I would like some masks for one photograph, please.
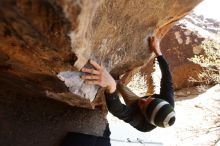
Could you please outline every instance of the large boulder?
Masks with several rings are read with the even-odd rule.
[[[184,16],[200,2],[200,0],[186,0],[148,1],[142,0],[134,1],[122,0],[124,1],[100,0],[60,0],[56,1],[52,0],[35,0],[31,1],[27,0],[2,0],[0,3],[0,17],[1,21],[0,25],[1,41],[0,45],[2,74],[7,74],[18,77],[22,80],[27,81],[31,84],[40,88],[39,92],[53,98],[66,102],[70,104],[84,107],[93,108],[97,105],[99,105],[99,101],[95,101],[91,104],[88,100],[82,100],[77,96],[71,93],[61,80],[58,79],[57,74],[64,71],[78,71],[85,65],[89,59],[93,59],[99,63],[102,63],[111,73],[116,79],[121,75],[147,62],[151,59],[151,54],[148,50],[147,38],[150,36],[158,33],[161,38],[174,22],[178,20]]]
[[[202,0],[166,0],[162,1],[148,0],[119,0],[50,0],[0,0],[0,87],[0,145],[58,145],[58,141],[68,131],[76,131],[102,136],[106,124],[105,115],[101,113],[98,107],[103,107],[103,98],[95,98],[93,102],[71,93],[63,81],[59,79],[57,75],[62,72],[69,71],[79,71],[84,65],[88,66],[87,61],[91,59],[103,64],[111,73],[116,79],[121,75],[132,70],[136,67],[143,65],[151,59],[151,54],[148,50],[147,38],[157,33],[161,38],[173,24],[184,16],[198,4]],[[97,109],[92,111],[78,108],[74,108],[51,99],[49,97],[62,101],[74,106]],[[90,97],[89,92],[85,92],[86,97]],[[100,91],[96,96],[103,97]]]

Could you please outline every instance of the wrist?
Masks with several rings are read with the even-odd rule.
[[[162,55],[162,53],[161,52],[157,52],[155,53],[157,57]]]
[[[116,90],[116,82],[114,81],[108,86],[107,87],[107,92],[110,93],[114,93]]]

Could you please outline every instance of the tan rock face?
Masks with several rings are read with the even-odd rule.
[[[63,71],[75,71],[80,69],[86,64],[89,59],[93,59],[102,64],[108,69],[115,78],[124,73],[144,64],[151,59],[151,54],[148,49],[147,40],[149,36],[156,34],[162,36],[171,25],[185,15],[198,4],[201,0],[173,0],[159,1],[151,0],[149,1],[141,0],[136,1],[130,0],[60,0],[56,1],[52,0],[35,0],[31,1],[27,0],[1,0],[0,5],[0,58],[1,74],[7,74],[18,77],[22,80],[28,81],[29,84],[40,87],[39,92],[46,95],[47,90],[57,99],[58,96],[61,101],[72,99],[71,105],[87,107],[94,107],[86,99],[85,102],[89,104],[79,105],[79,102],[74,101],[74,95],[70,94],[63,82],[58,79],[56,75]]]
[[[175,90],[176,90],[192,86],[194,85],[193,83],[189,81],[190,76],[191,77],[197,79],[198,75],[201,71],[201,66],[198,65],[188,60],[191,58],[195,55],[203,54],[204,52],[201,46],[202,42],[205,38],[200,36],[196,33],[195,32],[183,27],[181,23],[172,27],[163,38],[160,45],[161,47],[162,52],[166,59],[169,65],[172,74],[173,80],[173,86]],[[152,60],[149,64],[141,68],[140,69],[140,70],[143,75],[147,75],[147,80],[145,81],[151,84],[151,73],[154,71],[153,66],[153,62]],[[127,76],[134,74],[133,72],[129,72]],[[148,89],[151,94],[152,90],[150,86]],[[123,80],[127,83],[129,81],[127,78]]]
[[[203,50],[202,52],[201,44],[204,39],[197,34],[185,28],[182,28],[181,25],[176,25],[178,26],[175,26],[168,32],[164,38],[161,43],[161,47],[163,50],[165,56],[170,65],[170,67],[173,77],[174,88],[176,89],[180,89],[186,87],[192,86],[193,84],[189,82],[189,77],[197,78],[201,70],[201,67],[189,61],[188,59],[194,57],[192,56],[202,54]]]
[[[161,48],[164,55],[169,63],[173,78],[174,88],[175,90],[184,88],[192,86],[196,84],[189,81],[190,77],[197,79],[202,70],[200,66],[188,60],[195,55],[201,55],[205,53],[201,45],[204,40],[211,40],[218,41],[216,36],[219,32],[219,22],[215,20],[202,17],[192,13],[188,15],[172,28],[167,33],[163,38],[161,42]],[[141,72],[146,75],[150,75],[152,71],[152,67],[153,62],[149,62],[151,63],[141,69]],[[134,74],[132,71],[127,76]],[[126,79],[129,79],[128,76]],[[127,81],[125,80],[125,82],[129,82]]]
[[[82,8],[81,13],[79,16],[79,26],[76,31],[70,33],[73,50],[78,58],[75,65],[78,69],[85,65],[88,59],[93,58],[99,62],[104,63],[107,68],[116,76],[120,75],[123,71],[125,72],[132,69],[136,66],[142,65],[145,61],[149,59],[150,54],[148,51],[147,39],[149,35],[156,34],[159,30],[159,29],[177,20],[186,14],[198,1],[194,1],[189,5],[185,6],[181,1],[172,0],[168,2],[149,1],[147,2],[143,0],[133,1],[121,0],[123,1],[111,0],[105,0],[93,1],[90,0],[82,2]],[[170,9],[165,11],[164,8]]]

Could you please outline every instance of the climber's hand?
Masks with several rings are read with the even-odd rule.
[[[107,91],[107,92],[112,93],[116,90],[116,83],[112,76],[110,74],[105,68],[105,67],[101,65],[101,66],[94,61],[92,60],[90,60],[90,65],[91,63],[94,67],[94,69],[82,68],[81,72],[89,73],[88,75],[84,75],[80,77],[88,84],[98,85],[102,87],[106,87]]]
[[[162,53],[160,49],[160,40],[156,37],[149,37],[148,41],[149,43],[150,50],[151,50],[156,54],[154,55],[158,56],[162,55]]]

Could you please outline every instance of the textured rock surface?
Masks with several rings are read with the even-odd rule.
[[[188,15],[169,30],[163,38],[161,42],[161,48],[164,55],[169,63],[173,78],[174,86],[175,90],[184,88],[189,87],[195,85],[191,82],[189,82],[189,78],[191,77],[196,79],[201,71],[201,67],[195,64],[188,60],[188,59],[193,57],[194,55],[205,54],[201,46],[201,45],[204,40],[213,40],[219,42],[218,40],[220,31],[219,26],[220,26],[220,22],[209,18],[205,18],[201,15],[197,15],[194,13],[190,13],[192,14]],[[145,67],[141,68],[141,73],[145,75],[150,75],[152,71],[153,61],[151,61]],[[125,83],[129,82],[129,79],[140,69],[136,69],[138,70],[127,73],[123,79]],[[150,76],[147,76],[148,83],[150,80]]]
[[[42,88],[41,92],[49,91],[54,97],[63,95],[60,100],[68,100],[74,97],[69,94],[68,89],[64,86],[63,82],[59,81],[55,75],[61,71],[76,70],[84,66],[89,59],[93,59],[100,63],[104,64],[105,66],[112,74],[116,78],[120,75],[138,66],[141,66],[149,60],[151,55],[148,51],[147,40],[148,36],[158,33],[162,35],[169,27],[174,22],[188,13],[200,0],[189,1],[171,0],[161,2],[155,1],[146,1],[142,0],[134,1],[122,0],[124,1],[100,0],[75,0],[77,1],[61,0],[57,1],[51,0],[30,1],[26,0],[14,1],[16,0],[3,0],[1,3],[1,22],[0,26],[1,38],[0,50],[2,55],[1,63],[5,72],[18,76],[22,79],[29,80],[38,85]],[[73,100],[72,105],[79,105],[79,102]],[[88,104],[87,107],[95,107],[85,100]]]
[[[181,24],[173,27],[165,36],[161,42],[161,45],[162,51],[166,58],[169,63],[173,78],[173,83],[174,89],[183,89],[181,88],[192,86],[193,84],[189,82],[189,77],[197,78],[200,71],[201,71],[201,67],[189,61],[188,59],[194,57],[192,56],[202,54],[203,51],[201,47],[201,43],[204,39],[197,34],[190,30],[186,28],[182,28]]]
[[[74,108],[47,98],[48,96],[68,103],[74,106],[92,108],[103,105],[103,98],[97,99],[92,103],[87,100],[81,99],[71,94],[62,81],[58,79],[57,74],[64,71],[74,71],[78,70],[87,63],[88,59],[93,59],[102,64],[110,71],[115,78],[124,73],[144,64],[149,60],[151,55],[148,51],[147,40],[148,36],[156,33],[162,36],[171,25],[189,12],[201,0],[172,0],[158,1],[152,0],[148,1],[144,0],[139,0],[135,1],[131,0],[65,0],[0,0],[0,82],[1,88],[0,95],[0,115],[1,125],[0,129],[1,145],[9,145],[12,140],[18,145],[57,145],[59,139],[66,131],[77,130],[88,133],[101,135],[105,126],[106,121],[98,109],[93,111]],[[25,137],[23,133],[31,137]],[[100,91],[97,96],[102,95]],[[36,138],[33,142],[32,138]]]
[[[94,135],[102,135],[105,128],[107,122],[105,118],[104,113],[98,109],[94,110],[85,109],[73,107],[66,104],[49,98],[45,98],[44,94],[37,92],[40,90],[38,86],[33,86],[31,82],[23,81],[13,76],[0,73],[1,78],[0,79],[1,84],[0,85],[0,145],[3,146],[58,146],[66,134],[71,131],[87,133]]]

